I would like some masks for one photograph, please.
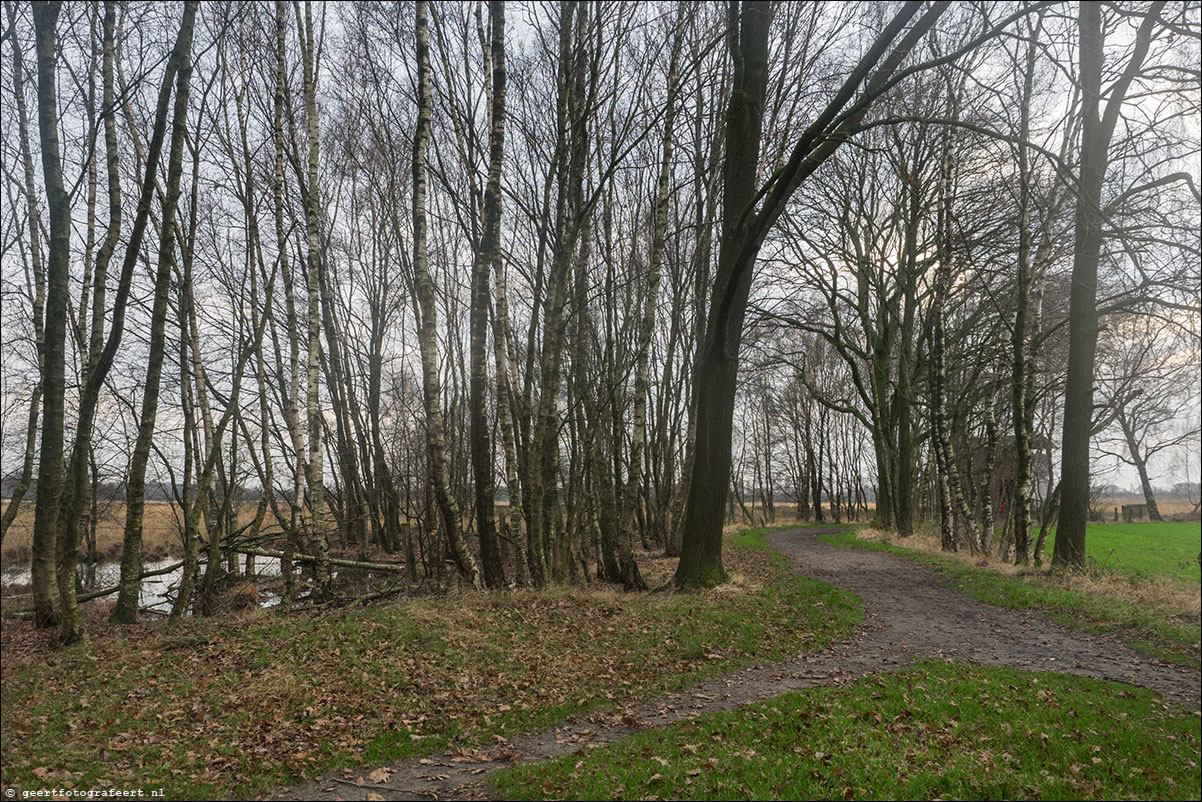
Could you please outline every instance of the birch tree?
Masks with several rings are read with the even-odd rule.
[[[428,37],[428,9],[425,0],[416,2],[416,46],[418,118],[413,150],[413,260],[415,301],[420,313],[419,330],[427,442],[433,486],[450,555],[461,577],[475,587],[481,584],[479,570],[463,536],[461,512],[449,485],[447,470],[447,452],[441,401],[441,380],[439,374],[437,344],[438,312],[428,265],[426,204],[426,162],[430,133],[430,63]]]
[[[139,607],[143,513],[145,502],[145,479],[159,402],[159,392],[165,348],[165,334],[169,286],[176,242],[175,219],[179,203],[184,143],[187,132],[188,101],[192,68],[191,50],[197,1],[185,2],[179,35],[171,58],[176,62],[174,102],[167,179],[159,227],[160,231],[151,319],[150,348],[137,437],[127,476],[126,515],[119,595],[110,619],[115,623],[129,624],[135,621]],[[65,582],[74,588],[75,566],[60,566],[60,593]]]

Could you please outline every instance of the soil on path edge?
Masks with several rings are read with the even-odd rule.
[[[669,694],[642,704],[571,719],[559,728],[517,737],[489,748],[463,750],[454,754],[408,758],[387,768],[388,782],[373,782],[367,775],[374,768],[278,791],[277,798],[320,800],[490,799],[486,774],[514,763],[539,762],[619,739],[640,730],[663,726],[709,712],[728,711],[812,686],[845,684],[868,674],[901,668],[917,660],[950,659],[982,665],[1000,665],[1093,677],[1138,685],[1157,691],[1167,699],[1197,711],[1202,693],[1198,672],[1140,655],[1111,638],[1068,630],[1032,612],[995,607],[970,598],[946,586],[927,569],[885,552],[835,547],[820,542],[818,536],[836,529],[804,528],[767,534],[766,539],[790,559],[795,570],[857,594],[863,601],[864,621],[853,638],[827,651],[729,673],[685,691]]]

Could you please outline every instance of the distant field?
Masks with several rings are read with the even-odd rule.
[[[1166,523],[1096,524],[1088,526],[1086,537],[1086,561],[1095,561],[1098,567],[1121,573],[1146,576],[1164,576],[1185,581],[1200,582],[1202,577],[1198,559],[1202,546],[1202,524],[1196,522],[1188,523],[1164,522]],[[1055,529],[1047,546],[1047,553],[1052,553]]]
[[[144,557],[147,561],[182,556],[182,516],[179,506],[173,502],[161,501],[147,501],[144,511],[143,540]],[[5,534],[1,556],[4,565],[29,564],[32,552],[32,533],[36,506],[27,498],[21,505],[10,530]],[[97,550],[101,560],[113,560],[121,557],[126,509],[123,501],[101,502],[97,526]],[[243,502],[238,514],[240,524],[254,519],[255,503]],[[0,510],[8,505],[6,499]],[[204,532],[203,521],[200,529]]]
[[[1161,514],[1166,517],[1189,514],[1194,508],[1193,503],[1182,497],[1156,497],[1157,506]],[[1145,504],[1145,498],[1141,495],[1129,495],[1105,498],[1098,501],[1095,506],[1105,512],[1106,520],[1111,521],[1115,514],[1115,508],[1120,508],[1125,504]]]

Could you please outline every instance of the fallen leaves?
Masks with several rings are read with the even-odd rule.
[[[576,587],[545,592],[515,591],[502,604],[489,595],[415,599],[363,609],[292,614],[253,613],[231,630],[229,619],[202,619],[119,628],[89,621],[89,640],[72,652],[57,651],[52,640],[26,622],[4,621],[3,723],[5,782],[50,781],[35,773],[47,765],[62,766],[66,778],[95,766],[102,753],[108,780],[117,785],[168,783],[179,790],[199,785],[241,796],[265,779],[288,782],[323,775],[333,756],[354,762],[371,749],[388,759],[492,742],[500,760],[518,760],[508,738],[536,714],[621,705],[679,682],[682,676],[716,672],[742,655],[739,650],[703,645],[735,643],[744,620],[756,621],[760,655],[778,648],[793,652],[809,633],[793,607],[745,592],[729,598],[667,594],[616,595],[612,590]],[[732,548],[729,567],[766,587],[787,575],[765,551]],[[671,561],[649,560],[645,576],[653,585],[670,577]],[[51,726],[49,716],[29,716],[35,699],[40,708],[66,719],[62,729]],[[627,712],[605,719],[639,730],[647,725]],[[385,768],[366,774],[367,787],[395,781]],[[595,738],[596,730],[582,730],[570,737],[581,742]]]

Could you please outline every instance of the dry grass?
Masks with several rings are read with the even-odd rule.
[[[182,538],[183,519],[179,505],[165,501],[148,501],[145,506],[143,522],[143,542],[144,560],[151,561],[183,556]],[[118,560],[122,551],[126,506],[123,501],[109,501],[100,503],[96,531],[98,556],[101,561]],[[35,506],[30,499],[22,502],[15,520],[5,536],[0,559],[6,565],[28,564],[32,554],[32,536]],[[253,519],[255,511],[254,502],[243,502],[238,513],[239,524],[244,524]],[[200,533],[205,534],[203,520]]]
[[[1113,598],[1131,603],[1155,607],[1170,614],[1185,616],[1194,621],[1202,615],[1202,587],[1167,577],[1148,578],[1135,581],[1129,576],[1102,570],[1090,570],[1079,572],[1054,572],[1050,567],[1018,566],[1000,559],[994,553],[946,552],[941,549],[939,536],[929,531],[918,531],[906,538],[899,537],[896,532],[864,528],[856,533],[857,539],[886,543],[892,546],[939,556],[970,566],[1025,580],[1034,580],[1065,589]]]
[[[144,560],[151,561],[182,557],[182,515],[178,503],[165,501],[148,501],[145,506],[143,530]],[[5,566],[30,564],[32,552],[32,537],[35,504],[28,496],[22,503],[16,518],[4,539],[0,560]],[[123,500],[101,502],[97,526],[97,550],[100,561],[120,560],[123,546],[123,536],[126,508]],[[748,505],[748,509],[756,520],[753,524],[747,522],[741,510],[737,510],[738,522],[723,527],[726,534],[742,531],[752,526],[770,525],[759,505]],[[775,507],[776,514],[775,525],[812,522],[798,517],[796,504],[777,503]],[[256,502],[242,502],[238,515],[239,524],[246,524],[254,517]],[[507,502],[497,502],[496,508],[499,517],[509,509]],[[8,506],[8,501],[0,502],[0,513]],[[205,528],[202,520],[200,534],[205,535]],[[827,509],[828,523],[832,513]],[[472,523],[465,517],[465,525]]]
[[[1157,497],[1156,501],[1159,511],[1166,519],[1191,513],[1194,509],[1194,505],[1185,499],[1179,498],[1163,498]],[[1125,504],[1144,504],[1146,499],[1141,495],[1109,497],[1098,501],[1095,506],[1105,512],[1107,522],[1114,520],[1114,508],[1119,507],[1121,516],[1121,506]]]

